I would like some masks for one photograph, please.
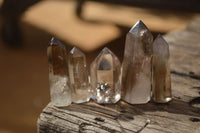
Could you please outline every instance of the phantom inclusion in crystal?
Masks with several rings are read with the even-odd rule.
[[[153,91],[152,95],[155,102],[161,103],[165,103],[171,100],[172,99],[171,88],[171,78],[170,74],[169,53],[169,46],[166,41],[165,41],[161,35],[158,35],[153,44],[153,88],[152,86]]]
[[[142,21],[138,21],[131,29],[127,34],[126,38],[124,54],[124,57],[122,65],[122,99],[129,103],[134,104],[141,104],[146,103],[150,100],[151,86],[152,79],[151,76],[151,67],[152,53],[152,49],[153,37],[151,33]]]
[[[68,81],[68,74],[66,60],[66,56],[64,44],[63,46],[60,41],[54,38],[53,37],[47,49],[47,53],[49,66],[49,77],[50,87],[51,101],[53,105],[58,106],[68,106],[70,103],[71,105],[71,92]]]
[[[115,103],[120,99],[121,95],[121,68],[120,70],[121,65],[119,60],[118,59],[108,48],[104,48],[101,52],[96,58],[91,65],[90,69],[91,79],[91,86],[93,94],[93,99],[97,101],[97,103]]]
[[[85,54],[78,49],[79,48],[74,47],[70,52],[69,57],[69,64],[68,62],[69,68],[70,85],[72,92],[72,102],[76,103],[80,103],[89,101],[91,96],[89,83],[88,78],[88,71],[86,62],[86,58]]]

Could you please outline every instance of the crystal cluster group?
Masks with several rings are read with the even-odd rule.
[[[49,66],[49,75],[50,85],[51,101],[54,106],[67,106],[72,103],[79,103],[86,102],[92,99],[99,103],[115,103],[121,99],[131,104],[142,104],[146,103],[152,99],[156,102],[161,103],[166,103],[172,99],[171,90],[171,81],[169,63],[169,47],[166,41],[159,34],[154,41],[151,33],[142,21],[138,21],[131,29],[128,33],[126,37],[124,56],[122,66],[119,60],[108,48],[104,48],[92,63],[90,66],[90,75],[89,77],[85,54],[75,47],[71,50],[69,54],[66,53],[65,48],[59,40],[52,38],[47,50]]]

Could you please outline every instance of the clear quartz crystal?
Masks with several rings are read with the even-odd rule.
[[[72,92],[72,102],[76,103],[80,103],[89,101],[91,96],[89,83],[88,78],[88,73],[86,61],[86,57],[84,53],[79,50],[79,49],[75,47],[70,51],[69,58],[69,69],[70,85]]]
[[[138,21],[131,29],[128,33],[126,37],[125,48],[124,53],[124,57],[122,65],[122,99],[129,103],[134,104],[141,104],[146,103],[150,100],[151,96],[151,83],[152,79],[151,74],[152,76],[151,69],[152,53],[152,49],[153,37],[151,33],[142,21]]]
[[[64,44],[63,46],[60,41],[54,38],[53,37],[47,49],[47,53],[49,65],[49,77],[50,87],[51,101],[53,105],[58,106],[67,106],[71,104],[71,92],[68,81],[68,74],[66,62],[66,56]]]
[[[97,101],[97,103],[116,103],[121,97],[121,66],[120,62],[116,56],[107,48],[104,48],[101,52],[96,58],[91,65],[90,69],[91,79],[91,85],[93,93],[93,99]]]
[[[165,41],[161,35],[158,35],[153,44],[153,88],[153,94],[152,92],[153,100],[156,102],[161,103],[165,103],[171,100],[172,99],[171,88],[171,78],[170,74],[169,57],[169,46],[166,41]]]

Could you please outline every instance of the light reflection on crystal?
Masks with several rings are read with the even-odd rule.
[[[150,100],[151,84],[151,67],[152,51],[152,47],[153,37],[149,30],[147,28],[142,21],[138,21],[131,29],[128,33],[126,37],[126,40],[124,53],[124,57],[122,65],[122,99],[129,103],[134,104],[139,104],[146,103]]]
[[[79,50],[79,49],[75,47],[70,51],[69,58],[69,68],[70,82],[70,86],[72,90],[72,102],[79,103],[85,102],[89,100],[91,96],[90,92],[90,88],[88,78],[88,73],[86,61],[86,57],[84,53]]]
[[[51,101],[53,105],[58,106],[68,106],[70,103],[71,105],[71,92],[70,88],[68,84],[68,75],[66,61],[66,57],[64,44],[63,46],[60,41],[54,38],[53,37],[47,49],[47,53],[49,65],[49,77],[50,87]]]
[[[171,78],[170,74],[169,57],[169,46],[165,40],[163,39],[161,35],[158,35],[153,44],[153,100],[156,102],[161,103],[165,103],[171,100],[172,99],[171,88]]]
[[[115,103],[120,99],[121,93],[121,76],[120,63],[118,59],[108,48],[104,48],[98,56],[93,62],[90,69],[91,71],[91,85],[93,93],[93,99],[97,101],[99,103]]]

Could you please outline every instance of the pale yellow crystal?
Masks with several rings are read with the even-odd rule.
[[[166,41],[165,41],[161,35],[158,35],[153,44],[153,92],[152,94],[154,102],[163,103],[169,102],[172,98],[171,89],[171,77],[170,73],[169,54],[169,46]]]

